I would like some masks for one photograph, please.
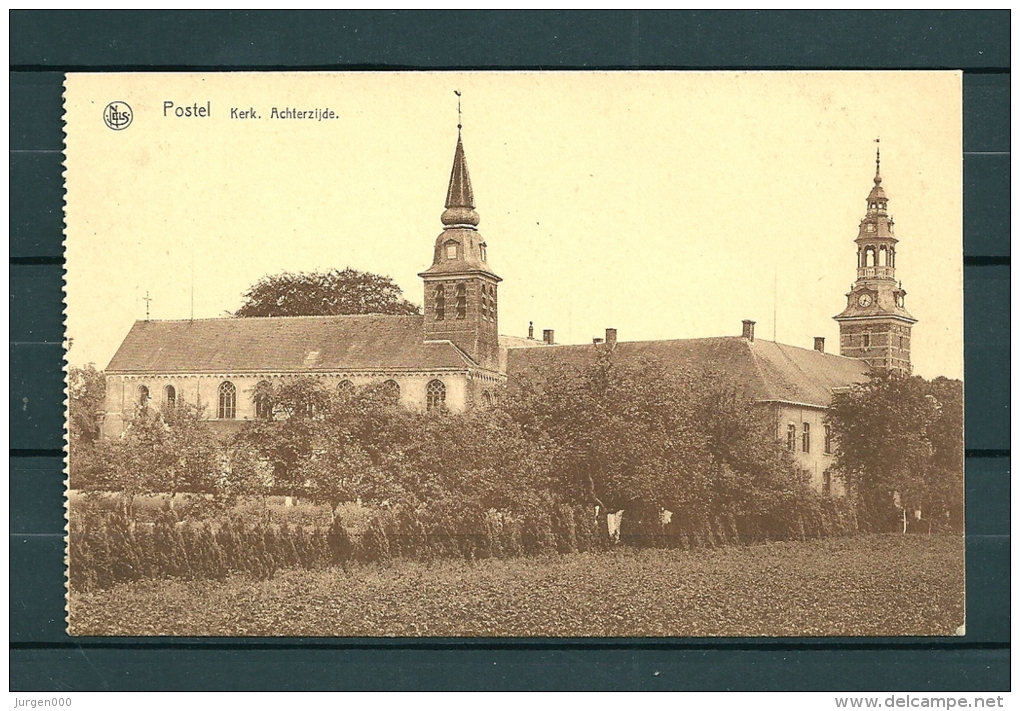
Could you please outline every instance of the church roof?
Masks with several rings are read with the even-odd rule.
[[[348,316],[248,318],[228,318],[168,321],[137,321],[107,367],[107,373],[263,373],[359,371],[401,371],[463,370],[473,365],[471,359],[449,341],[424,342],[423,316],[352,315]]]
[[[631,342],[617,342],[614,351],[615,358],[656,361],[668,368],[685,368],[695,372],[716,373],[726,383],[733,386],[744,395],[756,400],[796,403],[820,407],[829,407],[833,390],[866,380],[869,367],[864,361],[768,341],[746,339],[738,336],[696,339]],[[599,348],[606,348],[605,344],[593,345],[551,346],[543,348],[511,348],[508,352],[508,374],[512,382],[515,376],[558,364],[582,366],[593,361]]]

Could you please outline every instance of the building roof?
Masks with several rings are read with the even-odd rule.
[[[137,321],[107,367],[107,373],[277,373],[292,372],[464,370],[474,365],[470,358],[449,341],[424,342],[423,316],[352,315],[348,316],[248,318],[228,318],[169,321]]]
[[[668,368],[685,368],[695,372],[716,373],[745,396],[761,401],[789,402],[819,407],[829,407],[833,390],[866,380],[869,367],[865,361],[762,340],[752,340],[739,337],[712,338],[635,342],[618,342],[613,352],[616,358],[656,361]],[[511,348],[508,352],[508,375],[512,381],[517,374],[540,371],[544,366],[559,364],[585,365],[592,362],[601,345],[550,346],[543,348]]]

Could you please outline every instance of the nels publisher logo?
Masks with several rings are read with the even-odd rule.
[[[130,106],[126,103],[122,101],[115,101],[110,103],[105,107],[103,115],[104,121],[108,128],[117,131],[124,130],[132,123],[133,117],[133,112]]]

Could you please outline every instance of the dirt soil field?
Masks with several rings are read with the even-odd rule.
[[[442,561],[429,565],[405,561],[341,570],[287,570],[264,582],[235,577],[224,581],[143,581],[71,598],[69,622],[72,635],[273,636],[552,636],[556,637],[619,636],[765,636],[952,635],[964,621],[964,543],[962,538],[888,535],[685,551],[620,549],[604,554],[584,554],[476,562]]]

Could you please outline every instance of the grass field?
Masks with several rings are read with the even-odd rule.
[[[620,548],[611,552],[476,562],[440,561],[430,566],[404,561],[344,570],[287,570],[264,582],[232,577],[226,581],[143,581],[70,597],[70,632],[75,635],[296,636],[714,636],[951,635],[964,620],[964,546],[962,538],[887,535],[682,551]]]

